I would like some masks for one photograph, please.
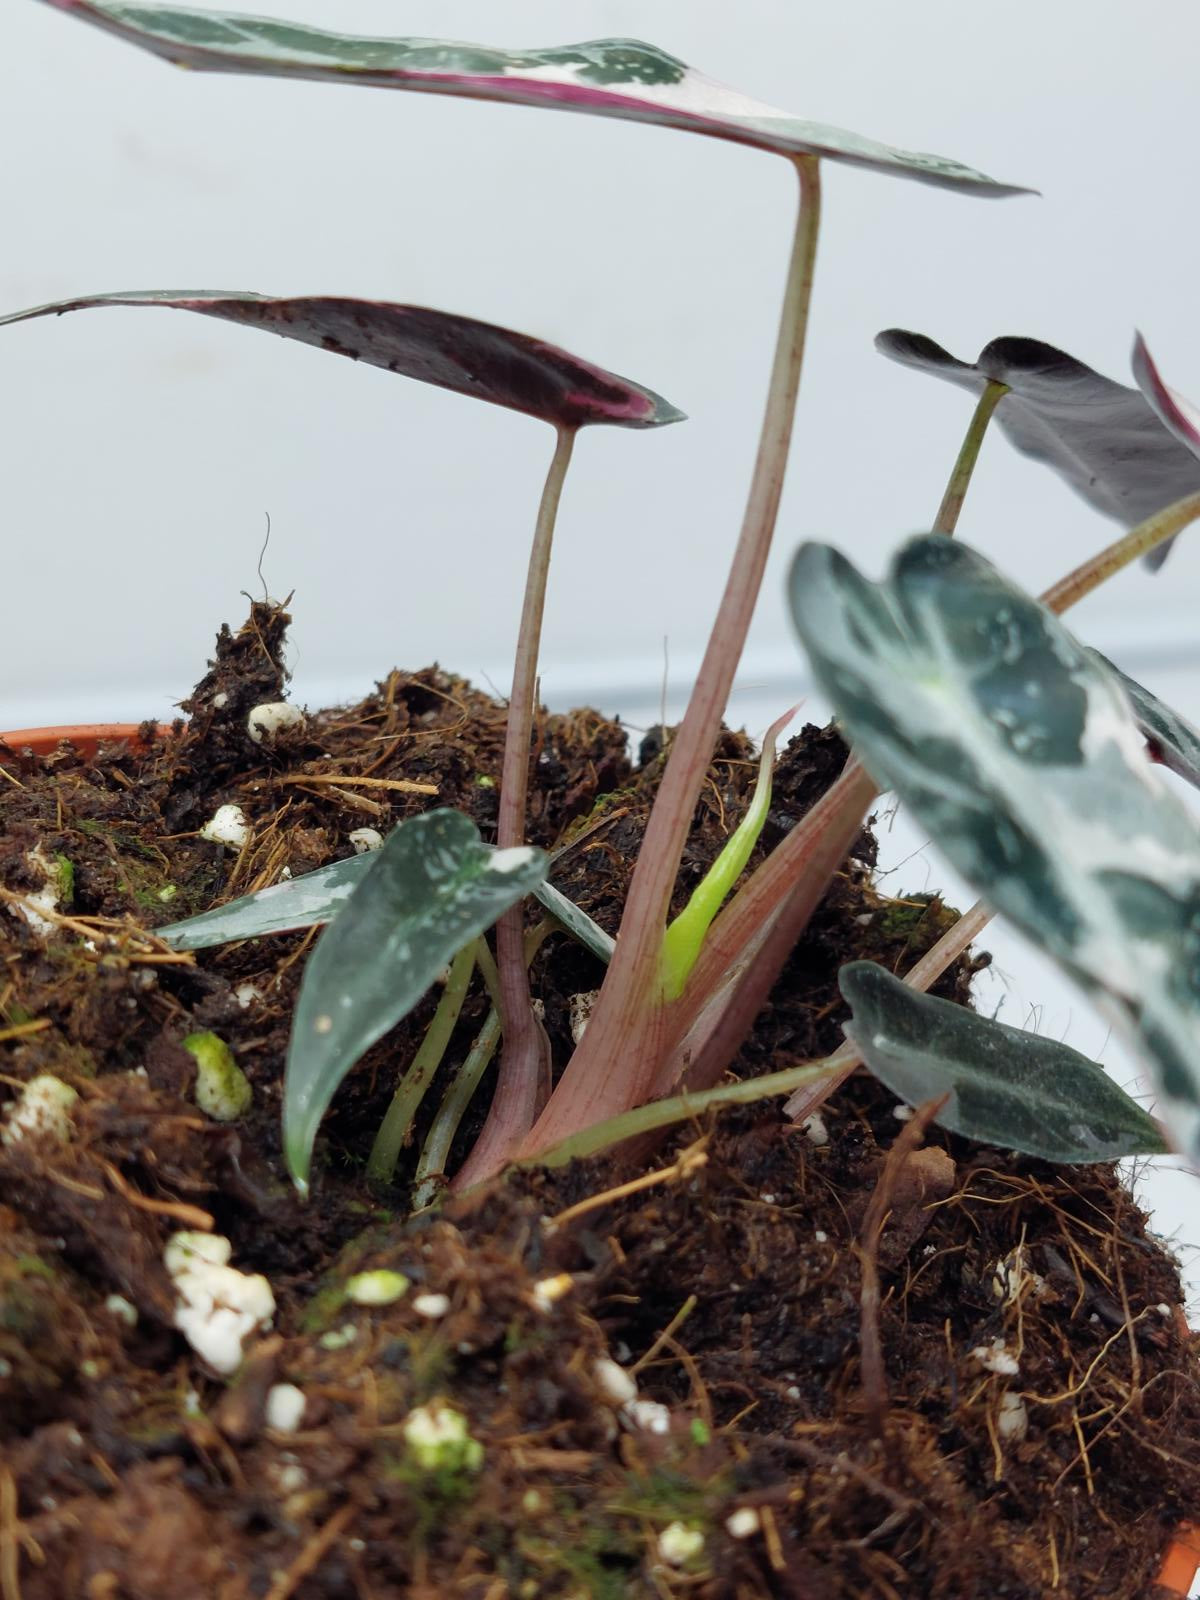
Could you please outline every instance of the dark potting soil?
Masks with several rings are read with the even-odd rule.
[[[1200,1362],[1180,1317],[1177,1269],[1111,1167],[1055,1168],[930,1130],[924,1148],[883,1160],[904,1132],[892,1095],[859,1074],[821,1109],[826,1137],[788,1124],[774,1100],[686,1126],[635,1171],[609,1157],[515,1177],[410,1218],[411,1165],[439,1098],[435,1082],[392,1190],[371,1191],[362,1167],[383,1110],[432,1013],[432,998],[370,1053],[341,1090],[319,1136],[316,1191],[304,1205],[289,1190],[278,1143],[287,1026],[310,937],[296,934],[180,957],[144,931],[351,852],[348,832],[452,804],[493,834],[505,708],[444,671],[393,672],[358,706],[314,714],[269,749],[247,737],[248,710],[283,697],[283,612],[258,604],[186,704],[190,723],[145,748],[0,756],[0,1101],[45,1072],[78,1090],[70,1141],[32,1135],[0,1145],[0,1598],[15,1600],[387,1600],[402,1596],[502,1600],[633,1596],[1125,1600],[1150,1595],[1163,1546],[1200,1492]],[[552,880],[614,933],[662,756],[631,768],[623,728],[592,711],[538,718],[528,835],[558,854]],[[796,951],[734,1068],[745,1077],[825,1054],[840,1042],[839,964],[865,955],[903,972],[954,917],[937,899],[886,899],[872,883],[873,841],[865,830]],[[277,1313],[232,1380],[216,1377],[177,1333],[164,1245],[180,1228],[212,1229],[231,1240],[233,1265],[269,1278]],[[725,733],[703,790],[678,890],[685,897],[743,812],[757,766],[746,738]],[[846,753],[834,732],[807,727],[783,753],[763,849],[777,842],[838,774]],[[195,1062],[180,1041],[198,1029],[221,1034],[253,1084],[253,1107],[232,1125],[209,1121],[193,1102]],[[570,1051],[570,1001],[603,976],[588,952],[558,936],[545,943],[532,975],[559,1068]],[[453,1407],[483,1456],[423,1470],[405,1430],[418,1407]],[[347,1278],[373,1268],[403,1272],[412,1287],[384,1307],[348,1300]],[[240,804],[252,836],[236,853],[197,837],[218,804]],[[306,1397],[298,1432],[268,1426],[267,1394],[286,1381]],[[471,994],[447,1058],[460,1061],[485,1017],[486,999]],[[57,912],[31,923],[19,899],[43,888],[50,870],[62,890]],[[939,991],[966,1003],[972,967],[950,971]],[[480,1105],[455,1145],[459,1160],[482,1122]],[[888,1218],[873,1248],[872,1197]],[[862,1355],[877,1328],[882,1365]]]

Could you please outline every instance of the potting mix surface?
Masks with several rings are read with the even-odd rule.
[[[1200,1509],[1200,1361],[1181,1318],[1178,1269],[1111,1166],[1058,1167],[974,1144],[936,1129],[883,1164],[907,1126],[892,1094],[860,1072],[802,1129],[772,1100],[696,1120],[624,1164],[615,1155],[509,1178],[411,1216],[412,1170],[445,1083],[485,1020],[487,997],[473,989],[390,1188],[369,1187],[364,1164],[382,1114],[431,1017],[436,994],[369,1052],[339,1092],[318,1136],[312,1198],[294,1195],[280,1153],[280,1105],[290,1018],[312,932],[180,955],[152,936],[153,928],[352,853],[348,835],[442,805],[462,808],[493,838],[505,707],[442,669],[391,673],[357,706],[311,714],[268,749],[247,735],[249,710],[284,697],[282,609],[257,603],[245,628],[220,635],[217,657],[169,738],[33,757],[0,749],[0,1114],[35,1076],[53,1073],[77,1090],[68,1139],[33,1128],[0,1144],[0,1600],[538,1600],[542,1597],[842,1600],[1128,1600],[1148,1596],[1173,1529]],[[528,834],[556,852],[553,883],[614,934],[663,758],[651,739],[632,763],[623,728],[595,711],[538,716]],[[864,830],[734,1065],[741,1078],[819,1058],[841,1043],[838,966],[862,957],[905,972],[955,916],[935,898],[884,897],[872,881],[873,839]],[[276,1307],[231,1377],[209,1369],[176,1326],[177,1294],[163,1251],[178,1230],[224,1236],[235,1268],[268,1279]],[[745,736],[726,733],[710,768],[677,889],[681,905],[742,815],[758,765]],[[761,851],[774,845],[835,778],[846,756],[835,732],[807,727],[783,752]],[[604,969],[580,946],[557,934],[544,943],[530,974],[560,1071],[571,1051],[571,998],[597,989]],[[220,1035],[249,1079],[254,1101],[236,1122],[213,1122],[195,1103],[196,1062],[181,1040],[200,1030]],[[235,851],[198,837],[218,805],[240,805],[251,836]],[[404,1275],[408,1288],[381,1305],[352,1298],[349,1280],[377,1269]],[[458,1165],[484,1120],[487,1080],[453,1150]],[[960,962],[936,991],[968,1004],[972,964]],[[883,1363],[863,1362],[864,1336],[877,1328]],[[30,902],[55,874],[58,901]]]

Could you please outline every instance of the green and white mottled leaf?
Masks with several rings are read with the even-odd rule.
[[[450,809],[437,809],[404,821],[388,838],[355,891],[321,937],[307,963],[295,1013],[286,1066],[283,1146],[296,1185],[305,1190],[317,1127],[340,1083],[363,1054],[415,1006],[457,951],[475,939],[544,878],[548,866],[545,853],[529,845],[498,851],[485,847],[471,818]]]
[[[1157,1075],[1163,1119],[1184,1150],[1200,1155],[1200,840],[1193,820],[1150,762],[1124,693],[1114,676],[1076,642],[1056,617],[961,542],[930,534],[907,543],[884,581],[871,584],[831,547],[808,544],[797,553],[790,577],[791,610],[819,681],[832,700],[857,753],[880,786],[894,788],[960,872],[1117,1016]]]
[[[788,155],[808,153],[932,184],[995,196],[1026,192],[940,156],[903,151],[835,127],[803,121],[708,78],[661,49],[633,38],[608,38],[555,47],[507,50],[440,39],[352,36],[298,23],[209,9],[178,8],[119,0],[42,0],[173,63],[197,70],[277,76],[435,93],[587,113],[673,127]]]
[[[996,406],[996,424],[1018,451],[1049,466],[1093,508],[1128,530],[1177,501],[1200,490],[1200,414],[1162,384],[1143,345],[1135,347],[1134,368],[1141,390],[1117,383],[1049,344],[1023,337],[1001,337],[988,344],[973,364],[960,361],[926,335],[892,328],[879,334],[874,344],[881,353],[910,368],[939,377],[978,396],[990,381],[1004,383],[1010,391]],[[1144,559],[1152,570],[1162,566],[1173,539],[1155,548]]]
[[[854,1015],[844,1030],[871,1071],[911,1106],[950,1095],[935,1120],[943,1127],[976,1140],[1059,1163],[1099,1162],[1166,1149],[1155,1121],[1093,1061],[1058,1041],[987,1019],[960,1005],[916,991],[875,963],[861,960],[841,967],[838,984]]]
[[[195,950],[324,924],[331,921],[378,860],[378,852],[369,852],[337,861],[294,878],[264,888],[197,915],[155,930],[156,935],[178,950]],[[531,893],[571,936],[607,964],[616,943],[590,916],[546,880],[533,886]]]
[[[1193,786],[1200,789],[1200,732],[1143,686],[1126,674],[1099,651],[1089,648],[1087,653],[1093,656],[1117,677],[1128,697],[1137,723],[1149,745],[1153,758]]]
[[[177,950],[194,950],[321,925],[332,920],[377,863],[380,852],[373,851],[334,862],[310,872],[258,890],[210,910],[154,930],[157,936]]]
[[[250,292],[154,290],[76,297],[0,316],[0,326],[85,309],[109,307],[161,307],[183,310],[262,330],[408,377],[572,428],[599,423],[638,428],[656,427],[683,420],[683,413],[653,392],[535,338],[474,319],[420,306],[328,296],[274,298]]]

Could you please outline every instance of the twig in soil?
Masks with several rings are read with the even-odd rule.
[[[154,934],[127,921],[100,917],[75,918],[33,901],[29,895],[0,888],[0,902],[33,911],[39,918],[91,942],[91,948],[86,945],[83,953],[96,959],[106,954],[117,954],[124,960],[146,964],[194,964],[194,956],[189,952],[173,952]],[[133,941],[142,948],[129,949],[121,941]],[[96,948],[97,939],[103,939],[105,948],[101,950]]]
[[[277,969],[275,976],[275,983],[277,987],[285,974],[293,965],[305,955],[320,931],[319,927],[312,927],[301,941],[296,949]]]
[[[18,1515],[17,1479],[9,1468],[0,1466],[0,1600],[21,1600],[21,1589],[19,1573],[19,1555],[21,1546],[36,1565],[44,1565],[45,1557],[41,1548],[29,1533],[23,1530]]]
[[[922,1141],[928,1128],[949,1097],[944,1095],[921,1106],[902,1130],[887,1154],[864,1218],[858,1252],[862,1271],[860,1355],[864,1407],[870,1433],[884,1443],[888,1400],[887,1384],[880,1333],[880,1286],[878,1268],[878,1246],[889,1212],[894,1189],[904,1163]]]
[[[787,1563],[773,1509],[768,1505],[763,1505],[759,1508],[760,1520],[769,1563],[773,1571],[779,1573],[787,1570]]]
[[[388,779],[357,775],[311,774],[300,773],[283,775],[273,781],[280,785],[290,784],[316,786],[366,787],[414,794],[437,795],[440,791],[438,785],[406,780]]]
[[[546,1219],[544,1226],[549,1231],[605,1205],[660,1184],[689,1178],[707,1163],[708,1158],[705,1149],[709,1139],[707,1134],[686,1148],[672,1165],[617,1186],[607,1191],[588,1197],[553,1217]]]
[[[691,1353],[673,1336],[665,1334],[661,1337],[663,1344],[677,1359],[687,1375],[692,1387],[695,1402],[701,1414],[702,1419],[712,1433],[715,1427],[713,1408],[708,1392],[698,1365]]]
[[[0,765],[0,774],[17,788],[24,789],[25,786],[15,774],[11,773],[2,765]]]
[[[170,1216],[186,1227],[208,1232],[213,1230],[216,1222],[211,1215],[199,1208],[183,1202],[157,1201],[143,1195],[129,1184],[112,1162],[101,1160],[100,1167],[110,1183],[119,1195],[134,1207],[156,1215]]]
[[[0,1593],[4,1600],[20,1600],[17,1505],[16,1484],[12,1472],[6,1468],[0,1471]]]
[[[644,1354],[628,1370],[631,1376],[635,1376],[638,1372],[651,1363],[661,1349],[666,1347],[698,1303],[698,1297],[693,1294],[688,1297],[666,1327],[656,1338]]]
[[[53,1026],[52,1019],[43,1017],[26,1022],[0,1029],[0,1044],[41,1032]]]
[[[266,1596],[266,1600],[290,1600],[301,1583],[316,1570],[324,1556],[335,1543],[355,1516],[358,1509],[352,1502],[342,1506],[307,1543],[297,1558],[285,1572],[279,1573]]]
[[[1022,1398],[1039,1404],[1052,1405],[1076,1399],[1088,1386],[1096,1370],[1104,1360],[1110,1350],[1126,1333],[1126,1327],[1123,1323],[1105,1342],[1085,1370],[1081,1379],[1070,1387],[1054,1394],[1040,1395],[1030,1391],[1023,1391]],[[1149,1316],[1157,1314],[1155,1307],[1148,1307],[1131,1320],[1130,1329]]]
[[[629,814],[630,807],[622,806],[602,816],[582,829],[566,843],[549,853],[552,865],[603,829]]]

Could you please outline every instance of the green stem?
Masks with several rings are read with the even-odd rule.
[[[669,905],[683,851],[757,599],[775,525],[789,453],[808,322],[820,216],[819,162],[813,155],[795,159],[800,183],[800,205],[762,432],[743,525],[723,595],[687,710],[673,741],[669,759],[638,856],[612,964],[586,1032],[538,1124],[521,1149],[527,1155],[643,1100],[656,1076],[666,1037],[662,946]]]
[[[1176,502],[1139,524],[1123,537],[1099,552],[1043,593],[1042,603],[1058,614],[1076,603],[1126,566],[1176,534],[1200,516],[1200,494],[1193,494]]]
[[[904,983],[924,993],[966,949],[995,915],[985,901],[979,900],[961,916],[905,975]],[[803,1121],[815,1111],[863,1061],[855,1045],[847,1043],[826,1061],[833,1070],[831,1076],[818,1083],[801,1085],[784,1105],[784,1113],[794,1121]]]
[[[475,962],[475,943],[461,949],[453,960],[445,987],[421,1045],[399,1084],[377,1133],[367,1163],[367,1176],[374,1183],[388,1183],[393,1178],[402,1148],[407,1139],[417,1110],[442,1060],[464,1003]]]
[[[461,1122],[500,1041],[501,1028],[498,1010],[491,1009],[467,1056],[459,1068],[431,1126],[416,1169],[412,1203],[412,1210],[421,1210],[433,1203],[445,1185],[445,1172],[451,1148]]]
[[[1008,386],[991,379],[986,385],[976,407],[932,528],[933,532],[953,536],[990,419],[998,403],[1009,391]]]
[[[533,1013],[523,953],[524,915],[521,903],[500,917],[496,929],[500,1001],[504,1043],[495,1096],[487,1121],[465,1167],[479,1177],[497,1169],[530,1129],[549,1092],[550,1062],[545,1032]],[[541,498],[525,587],[506,730],[497,830],[497,846],[507,848],[523,845],[536,695],[538,653],[555,526],[563,486],[573,451],[576,429],[560,426]]]
[[[454,1074],[429,1131],[416,1168],[412,1209],[421,1209],[430,1204],[445,1185],[445,1172],[451,1148],[463,1117],[494,1054],[501,1036],[500,1011],[494,1004],[467,1057]],[[560,929],[553,920],[546,917],[525,935],[523,953],[526,969],[530,965],[545,939]],[[483,969],[492,962],[483,937],[474,946],[476,959]]]
[[[495,960],[483,935],[475,943],[475,959],[489,996],[493,1008],[499,1013],[501,1008],[499,977]]]
[[[697,1117],[704,1112],[731,1104],[749,1104],[778,1095],[789,1094],[802,1085],[819,1080],[834,1070],[834,1057],[696,1093],[680,1095],[641,1106],[586,1128],[551,1146],[536,1157],[526,1158],[521,1164],[555,1167],[596,1154],[612,1146],[668,1126]]]

